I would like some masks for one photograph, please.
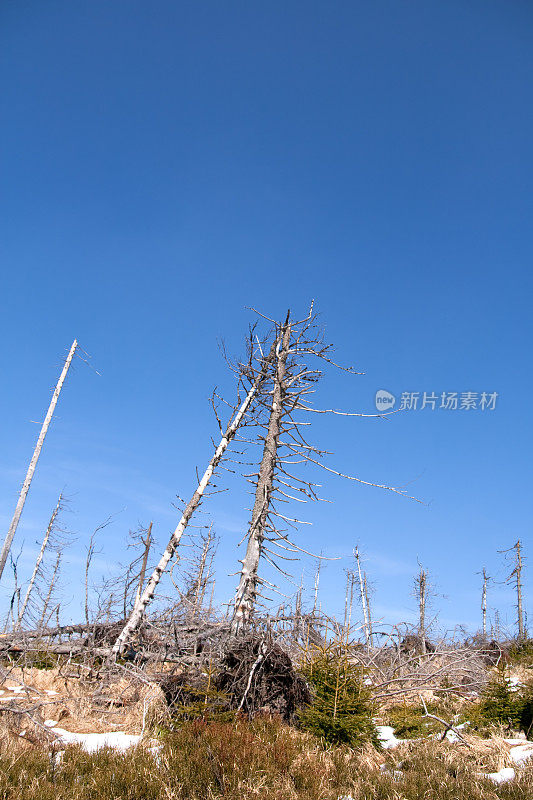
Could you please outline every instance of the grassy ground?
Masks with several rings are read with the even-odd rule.
[[[2,739],[0,755],[0,798],[7,800],[137,800],[205,800],[210,798],[288,800],[335,800],[346,795],[358,800],[490,800],[496,798],[515,800],[533,797],[533,767],[521,769],[515,781],[499,787],[478,776],[479,772],[493,767],[489,754],[477,754],[466,748],[431,742],[417,744],[389,753],[380,753],[372,748],[356,751],[343,747],[324,748],[313,736],[300,733],[269,717],[251,722],[222,723],[197,721],[184,724],[178,731],[160,733],[161,750],[156,755],[143,747],[121,754],[105,750],[91,756],[75,748],[68,749],[60,759],[40,748],[27,748],[23,751],[7,738]]]

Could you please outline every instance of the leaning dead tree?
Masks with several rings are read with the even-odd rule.
[[[179,522],[166,548],[124,627],[113,647],[113,654],[117,655],[123,650],[129,638],[140,625],[146,608],[154,596],[157,587],[170,561],[179,545],[181,539],[194,513],[200,505],[206,490],[230,443],[234,438],[240,426],[245,422],[247,414],[251,409],[259,390],[267,376],[270,365],[275,361],[278,342],[277,337],[266,356],[261,353],[257,370],[254,363],[257,357],[255,351],[251,352],[248,367],[241,370],[239,377],[239,385],[250,384],[246,396],[228,425],[197,487],[185,509]]]
[[[0,579],[2,575],[20,519],[46,435],[51,421],[64,383],[78,345],[77,340],[74,340],[64,364],[62,371],[56,386],[33,453],[11,522],[0,553]]]
[[[234,636],[243,632],[249,624],[257,604],[264,601],[264,587],[277,591],[278,587],[259,575],[259,567],[262,559],[287,578],[292,578],[280,565],[280,560],[292,561],[302,553],[313,555],[292,541],[292,533],[301,524],[311,524],[281,511],[286,504],[320,500],[317,492],[320,485],[305,476],[300,467],[312,466],[357,482],[386,489],[405,496],[404,489],[378,484],[345,474],[322,463],[328,453],[309,442],[304,430],[310,423],[299,418],[300,412],[360,417],[382,417],[382,414],[366,414],[314,408],[311,397],[323,374],[321,367],[326,364],[353,374],[359,374],[352,368],[339,367],[332,359],[332,346],[325,343],[312,306],[307,318],[293,321],[289,313],[283,323],[258,314],[273,326],[269,335],[277,342],[275,359],[261,388],[264,414],[261,422],[264,432],[258,439],[262,444],[262,456],[258,472],[246,476],[254,487],[254,502],[246,538],[246,550],[233,603],[231,632]]]

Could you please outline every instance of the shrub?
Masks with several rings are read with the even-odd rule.
[[[385,722],[394,728],[395,735],[402,739],[409,739],[426,738],[434,734],[443,733],[444,729],[441,723],[425,716],[424,706],[413,704],[402,704],[390,708],[384,715]],[[427,703],[428,712],[447,720],[454,718],[454,723],[463,721],[462,715],[455,714],[452,706],[448,703]]]
[[[321,653],[303,668],[302,672],[312,689],[313,698],[311,704],[299,714],[300,727],[319,737],[329,744],[346,744],[352,747],[360,746],[368,742],[380,747],[376,729],[372,719],[373,705],[369,690],[364,686],[360,668],[350,663],[347,659],[327,653]]]
[[[487,723],[492,724],[501,724],[511,729],[523,731],[529,739],[533,733],[533,689],[532,685],[510,687],[506,670],[502,668],[488,684],[485,689],[473,721],[476,727]]]
[[[527,640],[513,642],[508,652],[508,659],[511,664],[518,666],[533,666],[533,639],[525,639]]]

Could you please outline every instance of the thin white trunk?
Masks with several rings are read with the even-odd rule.
[[[42,562],[44,555],[56,517],[59,512],[63,495],[61,492],[56,506],[52,514],[43,540],[39,554],[36,561],[32,575],[29,582],[28,587],[19,615],[18,614],[17,626],[20,626],[26,610],[40,566]]]
[[[362,610],[363,612],[363,625],[367,647],[370,647],[370,628],[367,601],[367,595],[365,591],[365,585],[361,569],[359,552],[356,546],[354,553],[357,565],[358,573],[358,581],[360,590]]]
[[[0,578],[1,578],[19,522],[26,499],[36,467],[47,432],[64,382],[77,347],[77,340],[74,340],[64,365],[59,379],[56,386],[44,421],[41,429],[33,455],[28,468],[25,480],[22,487],[13,517],[0,554]]]
[[[481,605],[482,613],[482,633],[484,640],[487,635],[487,588],[488,576],[484,567],[482,572],[483,576],[482,601]]]
[[[245,415],[267,374],[268,365],[274,359],[276,350],[276,343],[274,343],[270,352],[239,410],[223,436],[197,488],[187,506],[169,542],[167,547],[155,569],[121,633],[113,646],[112,652],[115,656],[122,651],[128,639],[141,623],[145,609],[153,597],[158,584],[178,546],[184,532],[194,512],[200,504],[204,493],[216,468],[229,444],[234,437]]]
[[[365,571],[363,574],[364,592],[366,603],[368,624],[369,642],[370,647],[374,646],[373,645],[373,638],[372,615],[367,580],[367,574]]]

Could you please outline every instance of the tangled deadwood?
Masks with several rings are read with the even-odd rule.
[[[296,672],[288,654],[268,636],[251,635],[244,638],[230,642],[221,662],[220,667],[214,679],[214,686],[226,695],[232,709],[245,712],[250,718],[260,713],[269,713],[278,715],[286,722],[291,722],[299,706],[311,703],[310,690],[303,678]]]
[[[426,639],[424,640],[419,636],[412,634],[407,634],[400,643],[400,652],[403,654],[422,654],[423,652],[430,653],[435,652],[436,648],[431,642]]]

